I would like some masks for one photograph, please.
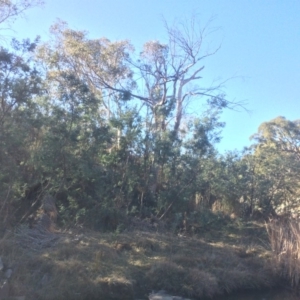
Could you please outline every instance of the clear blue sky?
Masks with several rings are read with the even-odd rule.
[[[216,55],[205,61],[205,70],[203,74],[207,83],[219,78],[224,79],[237,77],[226,83],[225,91],[229,100],[241,101],[245,99],[248,103],[247,108],[252,113],[229,111],[225,111],[222,116],[222,120],[226,122],[222,141],[218,147],[220,151],[228,150],[241,149],[249,144],[249,136],[255,133],[260,124],[281,115],[291,120],[300,119],[300,0],[187,0],[183,1],[165,0],[47,0],[43,8],[36,8],[29,10],[26,14],[26,19],[19,19],[13,25],[14,33],[10,32],[5,34],[22,38],[33,38],[39,34],[44,41],[48,39],[48,30],[58,17],[67,22],[71,28],[88,31],[91,38],[106,37],[112,40],[123,39],[128,39],[138,48],[147,40],[164,40],[163,16],[170,23],[175,19],[187,18],[196,12],[204,26],[211,17],[215,19],[210,25],[220,29],[206,39],[207,44],[217,45],[221,43],[221,48]]]

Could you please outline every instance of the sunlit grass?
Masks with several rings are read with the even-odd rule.
[[[204,235],[180,236],[166,232],[159,233],[144,231],[132,231],[116,234],[87,231],[80,234],[64,232],[57,233],[59,238],[52,246],[35,249],[31,248],[28,242],[25,248],[20,242],[26,238],[26,231],[21,241],[18,236],[13,236],[1,241],[0,255],[4,261],[18,266],[10,282],[14,296],[26,295],[27,299],[44,299],[48,300],[57,299],[122,299],[147,298],[149,291],[163,289],[172,294],[194,298],[209,297],[244,289],[254,289],[268,287],[275,283],[268,267],[270,259],[270,250],[262,245],[256,235],[251,235],[245,238],[245,232],[240,228],[229,228],[223,227],[221,231],[207,230]],[[262,228],[255,228],[256,232]],[[204,238],[209,235],[209,239]]]

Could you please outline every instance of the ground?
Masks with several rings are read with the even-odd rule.
[[[170,294],[195,299],[216,298],[240,291],[246,291],[278,287],[280,281],[272,269],[272,254],[264,224],[237,220],[221,221],[209,226],[197,229],[197,233],[178,233],[152,226],[136,226],[121,232],[104,233],[81,228],[61,229],[54,233],[38,232],[24,225],[13,231],[8,231],[0,242],[0,256],[4,264],[3,274],[8,269],[12,269],[12,276],[8,280],[10,297],[26,296],[26,299],[90,299],[116,300],[121,299],[147,299],[150,291],[164,289]]]

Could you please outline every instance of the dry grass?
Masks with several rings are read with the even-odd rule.
[[[135,230],[120,234],[94,232],[90,231],[78,232],[61,232],[52,237],[52,243],[43,243],[43,238],[47,242],[49,237],[40,237],[33,239],[32,232],[24,230],[21,234],[12,234],[0,241],[0,255],[5,264],[5,268],[12,268],[13,274],[9,282],[12,297],[26,295],[26,299],[101,299],[110,300],[125,299],[146,299],[151,290],[163,289],[174,295],[179,295],[197,299],[230,293],[237,290],[269,287],[275,282],[270,270],[266,267],[269,263],[270,251],[258,240],[255,244],[252,236],[251,244],[242,243],[241,238],[245,233],[240,229],[236,231],[224,228],[216,234],[207,230],[203,236],[181,237],[167,233],[159,233]]]
[[[147,276],[152,286],[158,289],[164,289],[174,293],[196,298],[207,297],[212,297],[219,294],[230,293],[243,289],[255,289],[264,288],[272,286],[272,276],[270,271],[265,263],[267,261],[258,255],[263,254],[267,250],[257,246],[256,251],[257,255],[248,252],[248,246],[232,246],[222,243],[212,243],[208,244],[195,239],[184,240],[185,248],[174,249],[173,254],[166,260],[164,259],[152,265],[151,269],[147,272]],[[183,243],[179,243],[180,248]],[[251,249],[255,248],[252,245]]]
[[[291,220],[274,220],[266,225],[269,236],[270,241],[273,252],[274,264],[274,271],[282,276],[282,278],[287,279],[291,284],[295,288],[299,289],[300,285],[300,224],[295,220],[289,219]]]

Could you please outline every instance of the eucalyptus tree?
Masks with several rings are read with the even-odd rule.
[[[51,32],[54,38],[54,42],[46,43],[40,47],[38,56],[45,66],[47,77],[50,83],[48,89],[55,92],[58,81],[62,74],[73,75],[87,84],[90,89],[101,101],[99,108],[99,113],[108,120],[116,116],[119,111],[119,101],[127,97],[119,93],[113,93],[113,89],[132,89],[134,84],[132,77],[132,73],[126,61],[132,48],[128,41],[123,41],[111,42],[108,38],[92,39],[88,39],[86,32],[69,29],[65,22],[59,22],[51,27]]]
[[[11,204],[15,200],[20,198],[24,190],[25,182],[31,175],[27,163],[30,156],[30,151],[36,139],[36,131],[39,126],[35,121],[38,110],[33,100],[40,92],[40,77],[32,62],[32,52],[35,47],[35,43],[30,43],[28,40],[21,43],[14,41],[11,50],[0,47],[0,149],[0,163],[1,167],[0,174],[0,214],[4,222],[9,215],[2,216],[3,211],[9,212],[12,208]]]
[[[211,51],[205,49],[204,38],[209,29],[205,27],[202,29],[198,27],[194,18],[187,24],[175,25],[171,28],[167,23],[165,25],[167,36],[167,42],[162,42],[157,40],[146,42],[144,45],[137,62],[131,62],[142,79],[142,83],[144,87],[144,93],[138,97],[151,109],[154,120],[154,126],[156,131],[165,131],[167,128],[177,134],[181,128],[181,124],[184,114],[184,110],[188,104],[191,97],[205,96],[213,99],[213,101],[219,105],[227,105],[228,103],[220,92],[217,87],[205,87],[200,85],[201,73],[204,68],[204,59],[216,53],[218,49]]]
[[[295,158],[300,159],[300,120],[290,121],[283,117],[278,117],[270,121],[261,124],[257,134],[253,135],[253,139],[257,141],[260,145],[260,147],[271,146],[276,150],[281,153],[291,154],[295,156]]]
[[[221,90],[221,85],[205,87],[201,85],[201,81],[205,60],[219,49],[211,50],[205,47],[205,37],[210,33],[208,26],[201,29],[193,17],[189,23],[171,26],[165,25],[167,42],[149,41],[144,44],[141,52],[136,54],[132,45],[128,40],[112,41],[106,38],[90,39],[87,32],[69,29],[66,23],[60,22],[51,27],[52,40],[40,46],[37,55],[40,62],[44,65],[46,78],[45,87],[50,99],[57,99],[58,90],[63,91],[64,78],[71,77],[86,84],[88,88],[98,100],[94,110],[101,116],[102,124],[107,124],[112,134],[110,142],[106,144],[110,159],[116,163],[119,174],[115,190],[120,192],[117,198],[122,198],[128,205],[139,207],[141,212],[148,205],[158,208],[156,213],[164,215],[171,203],[170,199],[179,198],[178,190],[182,190],[181,197],[188,199],[187,190],[191,183],[187,184],[188,170],[180,161],[184,153],[186,159],[190,155],[191,159],[198,160],[208,156],[218,138],[217,130],[221,129],[221,123],[216,120],[215,108],[219,112],[226,107],[232,107],[236,104],[226,100]],[[203,118],[194,119],[190,116],[185,116],[185,112],[192,98],[198,99],[207,98],[210,110]],[[70,89],[66,84],[66,92]]]
[[[26,40],[21,43],[16,41],[12,43],[13,50],[10,51],[2,47],[0,49],[0,66],[1,70],[0,77],[0,89],[1,93],[0,114],[0,126],[4,126],[5,121],[11,114],[15,110],[26,104],[33,94],[37,94],[38,90],[39,90],[40,78],[36,69],[31,67],[32,53],[36,45],[36,41],[32,43]]]
[[[196,19],[192,18],[191,23],[171,27],[166,24],[167,42],[151,41],[145,43],[139,55],[134,55],[134,48],[128,40],[112,42],[106,38],[94,39],[89,39],[86,32],[69,29],[65,23],[61,22],[54,25],[51,30],[54,41],[47,43],[40,48],[39,57],[47,64],[48,75],[55,79],[57,72],[72,72],[87,82],[93,92],[101,93],[103,108],[109,118],[117,112],[120,104],[123,100],[135,99],[150,109],[155,131],[173,130],[177,134],[180,130],[185,108],[188,104],[191,97],[204,97],[209,98],[210,103],[219,107],[233,106],[238,103],[232,103],[225,99],[220,85],[206,87],[200,85],[201,73],[205,67],[204,63],[206,58],[216,53],[218,49],[211,51],[205,48],[204,40],[209,31],[208,25],[202,29],[197,24]]]
[[[284,212],[290,212],[299,213],[299,209],[298,205],[300,194],[300,179],[299,175],[300,169],[299,151],[300,141],[300,125],[299,120],[294,121],[290,121],[283,117],[278,117],[270,121],[261,124],[257,133],[251,138],[256,142],[253,146],[253,155],[255,166],[255,175],[258,179],[256,198],[258,205],[268,210],[275,210],[280,213]]]

